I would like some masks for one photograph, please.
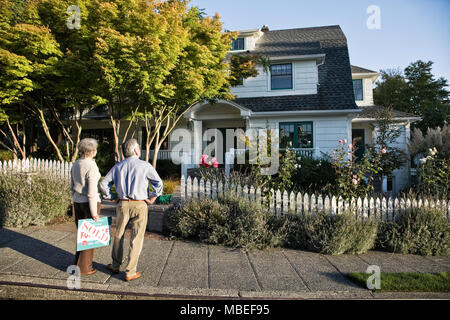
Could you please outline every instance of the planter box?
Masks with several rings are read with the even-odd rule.
[[[173,205],[150,205],[148,208],[148,213],[147,230],[151,232],[155,232],[162,233],[166,225],[167,218],[167,214],[173,207]]]

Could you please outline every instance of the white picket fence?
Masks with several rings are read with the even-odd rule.
[[[202,199],[207,198],[216,199],[221,195],[227,192],[234,191],[238,196],[267,207],[273,213],[279,215],[290,213],[301,215],[305,213],[312,213],[322,210],[331,214],[339,214],[350,211],[359,217],[364,218],[374,217],[378,219],[388,220],[392,220],[394,216],[403,211],[413,208],[434,208],[441,209],[446,216],[450,219],[450,201],[444,200],[405,198],[377,197],[353,198],[349,200],[345,200],[341,197],[302,193],[298,193],[276,190],[271,190],[272,195],[269,200],[263,196],[261,188],[236,185],[231,185],[226,182],[206,181],[200,179],[188,177],[187,181],[182,175],[180,189],[182,199],[191,199],[195,198]]]
[[[0,160],[0,172],[5,172],[9,171],[26,173],[39,172],[44,172],[48,174],[52,174],[64,179],[70,179],[70,174],[72,166],[72,163],[52,160],[47,160],[32,158],[26,158],[28,159],[3,161],[3,164]]]

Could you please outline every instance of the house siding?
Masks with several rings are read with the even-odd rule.
[[[275,90],[271,90],[270,75],[270,71],[265,72],[261,66],[257,66],[258,74],[256,77],[252,77],[245,79],[243,85],[232,87],[231,92],[239,98],[277,96],[299,94],[299,95],[306,94],[317,94],[318,70],[315,60],[309,61],[281,62],[279,63],[292,63],[293,67],[293,89]]]
[[[259,128],[263,129],[268,128],[279,130],[279,123],[284,122],[300,122],[309,121],[313,122],[313,145],[315,150],[314,157],[319,158],[323,156],[323,153],[329,153],[339,145],[338,140],[343,139],[351,140],[351,121],[345,116],[340,117],[284,117],[257,119],[250,119],[249,124],[250,128]]]
[[[358,106],[362,107],[367,106],[371,106],[374,104],[373,97],[373,84],[372,79],[368,78],[364,78],[360,76],[356,75],[353,75],[353,80],[360,79],[362,79],[363,85],[363,100],[356,100],[355,102]]]

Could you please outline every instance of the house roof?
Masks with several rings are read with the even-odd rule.
[[[269,58],[287,56],[317,54],[325,54],[325,60],[323,64],[318,66],[318,73],[319,83],[317,95],[301,95],[249,98],[237,98],[236,102],[256,112],[260,111],[317,110],[358,109],[354,97],[350,63],[346,37],[339,25],[328,26],[266,31],[257,41],[255,48],[251,53],[258,53]]]
[[[375,119],[385,108],[381,106],[371,105],[373,106],[367,106],[361,107],[362,111],[360,112],[356,118],[357,119]],[[415,119],[419,120],[421,118],[418,116],[413,114],[400,111],[396,110],[392,110],[392,117],[394,118]]]
[[[378,72],[374,71],[360,67],[352,65],[351,66],[351,70],[352,74],[357,73],[372,73],[376,74]]]

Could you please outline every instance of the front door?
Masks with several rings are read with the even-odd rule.
[[[215,154],[215,150],[212,151],[211,154],[212,157],[217,157],[218,160],[221,165],[224,163],[225,159],[225,153],[229,151],[229,147],[227,150],[227,145],[231,146],[231,148],[235,148],[235,150],[238,146],[237,139],[239,139],[235,136],[234,135],[233,141],[228,142],[227,139],[226,130],[228,129],[233,130],[233,132],[238,129],[246,130],[243,128],[215,128],[221,133],[223,138],[222,141],[222,148],[223,156],[221,157]],[[215,138],[208,141],[206,141],[206,145],[210,144]]]
[[[355,149],[356,161],[360,161],[362,158],[364,154],[365,150],[364,144],[365,138],[364,133],[364,129],[352,129],[352,143]]]

